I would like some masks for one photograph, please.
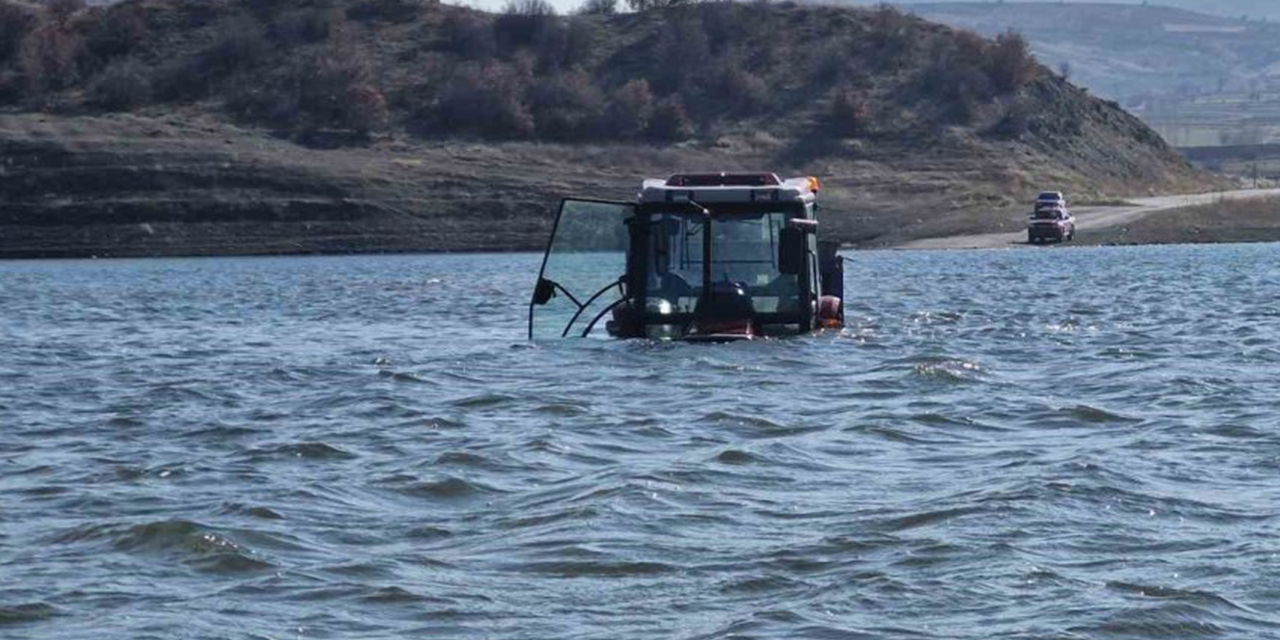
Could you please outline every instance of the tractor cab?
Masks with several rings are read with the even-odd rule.
[[[818,241],[817,200],[819,184],[816,178],[779,179],[775,174],[679,174],[665,180],[645,180],[635,203],[569,199],[562,201],[530,305],[529,338],[586,336],[601,328],[612,337],[724,341],[809,332],[817,328],[843,326],[843,260],[837,255],[838,243]]]

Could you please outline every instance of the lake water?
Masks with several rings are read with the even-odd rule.
[[[1280,245],[849,254],[849,327],[840,333],[715,347],[600,339],[528,343],[524,315],[539,256],[499,255],[19,262],[0,263],[0,637],[8,639],[276,638],[1280,638]]]

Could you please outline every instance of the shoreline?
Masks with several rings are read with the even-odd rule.
[[[1132,199],[1120,205],[1079,207],[1077,211],[1077,237],[1071,242],[1046,245],[1029,245],[1024,231],[920,237],[885,245],[873,241],[844,243],[841,248],[846,251],[892,250],[897,251],[1005,249],[1039,249],[1106,246],[1154,246],[1184,244],[1227,244],[1280,242],[1280,189],[1272,188]],[[343,237],[249,238],[233,235],[192,237],[194,229],[171,223],[177,232],[160,246],[124,243],[116,247],[92,247],[92,243],[58,247],[6,248],[0,252],[0,261],[49,260],[108,260],[113,259],[413,255],[544,253],[545,238],[530,236],[530,242],[507,245],[486,245],[478,243],[470,247],[431,247],[440,237],[419,239],[405,234],[421,229],[403,229],[401,234],[388,233],[388,228],[365,234],[349,227]]]
[[[0,255],[0,264],[26,262],[155,260],[182,259],[297,258],[301,257],[324,258],[378,256],[401,256],[490,255],[526,254],[542,256],[546,247],[538,248],[421,249],[370,250],[354,249],[343,251],[247,252],[146,253],[109,255],[67,253],[62,255]],[[1086,239],[1057,244],[1032,245],[1024,241],[989,247],[927,247],[896,245],[874,246],[847,244],[841,246],[841,252],[871,252],[875,251],[908,252],[934,251],[959,252],[1002,250],[1063,250],[1108,247],[1141,247],[1280,243],[1280,225],[1275,228],[1246,237],[1228,238],[1162,240],[1158,239],[1115,241]]]
[[[1060,246],[1139,245],[1234,242],[1263,242],[1280,240],[1280,214],[1273,220],[1262,220],[1263,226],[1249,226],[1232,214],[1239,208],[1265,207],[1280,200],[1280,188],[1266,188],[1135,198],[1120,206],[1091,206],[1072,208],[1076,219],[1076,238],[1071,242],[1052,245],[1029,245],[1025,229],[1011,232],[957,235],[912,239],[889,247],[900,250],[952,250]],[[1214,233],[1197,238],[1204,227],[1213,227]],[[1157,222],[1170,217],[1170,223],[1162,226]]]

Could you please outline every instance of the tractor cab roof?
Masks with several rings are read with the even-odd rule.
[[[666,179],[645,179],[638,200],[641,204],[653,203],[694,201],[701,204],[722,203],[789,202],[813,203],[820,186],[819,181],[812,177],[802,177],[783,180],[773,173],[723,173],[676,174]]]

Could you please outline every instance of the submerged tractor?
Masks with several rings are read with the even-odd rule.
[[[818,179],[809,177],[780,180],[775,174],[678,174],[667,179],[645,180],[636,203],[565,199],[561,203],[529,309],[529,338],[588,336],[600,327],[613,337],[722,342],[801,333],[844,325],[843,260],[838,254],[838,242],[818,240]]]

